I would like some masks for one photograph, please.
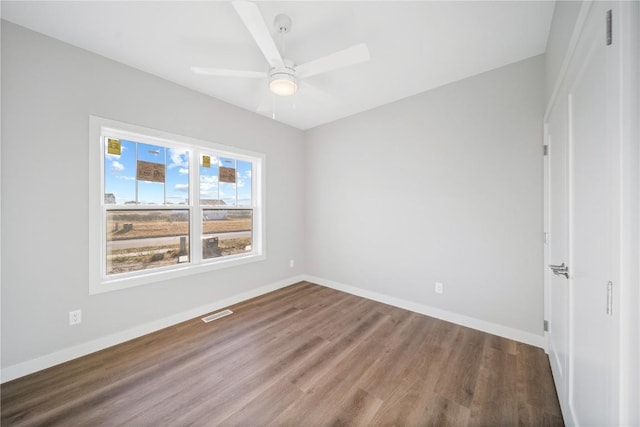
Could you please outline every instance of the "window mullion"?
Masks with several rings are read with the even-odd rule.
[[[99,258],[100,264],[99,268],[100,276],[100,281],[103,281],[107,276],[107,263],[106,259],[107,249],[107,237],[105,232],[107,221],[107,207],[105,201],[105,177],[106,171],[104,167],[104,160],[107,143],[107,137],[102,135],[101,134],[99,147],[100,153],[100,190],[99,194],[100,206],[100,239]]]
[[[90,169],[91,200],[90,230],[94,240],[90,239],[90,293],[94,294],[191,274],[223,268],[264,259],[262,232],[262,207],[259,185],[262,181],[260,175],[264,156],[239,149],[235,151],[212,143],[99,118],[90,117],[90,139],[97,142],[90,147],[91,160]],[[235,187],[225,184],[222,190],[217,170],[200,169],[203,154],[219,160],[225,156],[235,163]],[[164,189],[140,186],[138,176],[146,176],[152,171],[157,178],[158,170],[148,165],[149,155],[157,152],[156,147],[164,150]],[[115,154],[111,151],[107,152],[107,138],[122,140],[122,151]],[[181,236],[188,233],[188,259]],[[222,196],[235,201],[225,206],[219,204]],[[240,196],[251,198],[250,208],[244,200],[241,207]],[[185,193],[180,193],[187,185],[188,203],[184,204]],[[251,171],[251,181],[245,181],[247,171]],[[239,172],[243,179],[243,189],[239,187]],[[203,240],[205,229],[211,239]],[[150,179],[144,182],[155,183],[163,181]],[[154,146],[148,150],[140,144]],[[175,157],[170,150],[178,150]],[[252,189],[244,188],[248,183]]]
[[[262,219],[261,212],[257,209],[257,198],[261,193],[261,191],[256,184],[258,181],[258,175],[259,173],[258,168],[262,166],[256,162],[252,162],[251,169],[251,190],[252,188],[251,197],[252,219],[252,244],[260,248],[262,247]]]
[[[202,260],[202,253],[201,249],[202,239],[202,210],[200,204],[199,188],[200,182],[200,160],[202,153],[198,150],[193,150],[193,154],[190,158],[190,187],[191,224],[190,228],[191,232],[190,240],[190,253],[192,264],[200,264]]]

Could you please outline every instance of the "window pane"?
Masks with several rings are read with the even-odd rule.
[[[147,181],[138,181],[138,204],[149,205],[164,205],[164,183],[153,182]]]
[[[138,143],[137,152],[137,165],[138,199],[138,204],[156,204],[163,205],[165,201],[165,193],[166,171],[165,165],[166,157],[166,149],[160,146]]]
[[[106,138],[104,167],[105,173],[105,204],[129,204],[160,205],[177,204],[184,205],[189,203],[189,152],[185,149],[179,149],[110,138]]]
[[[184,149],[169,148],[168,151],[166,185],[166,204],[189,204],[189,152]]]
[[[203,209],[203,258],[207,259],[250,252],[252,248],[252,210],[248,209],[238,210],[210,209]]]
[[[221,205],[233,207],[242,207],[253,208],[252,179],[252,162],[238,160],[228,157],[220,157],[207,153],[203,153],[200,159],[200,181],[199,185],[200,203],[203,205],[214,206]]]
[[[237,207],[253,207],[252,194],[252,166],[251,162],[241,161],[237,161]]]
[[[224,201],[226,205],[235,207],[237,205],[236,201],[237,197],[236,188],[237,188],[236,183],[237,174],[236,169],[236,161],[235,159],[220,157],[219,160],[219,198]]]
[[[105,204],[131,204],[136,202],[136,143],[124,140],[112,140],[112,150],[109,149],[109,144],[105,144],[104,168],[105,180],[104,184],[105,192]]]
[[[183,210],[107,211],[106,248],[107,257],[106,266],[107,275],[134,271],[145,270],[180,263],[189,262],[189,210]]]
[[[219,200],[218,173],[219,168],[218,165],[218,158],[215,156],[205,154],[200,156],[200,188],[199,190],[201,203],[208,204],[214,203],[208,201],[215,201]]]

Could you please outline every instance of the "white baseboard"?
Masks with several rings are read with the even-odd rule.
[[[362,297],[436,318],[481,331],[513,340],[541,348],[545,349],[545,339],[543,335],[538,335],[471,317],[429,306],[375,292],[310,275],[304,275],[304,280]]]
[[[305,280],[303,276],[295,276],[242,293],[224,299],[164,318],[160,319],[113,334],[60,350],[50,354],[3,368],[0,374],[2,383],[63,363],[71,360],[124,342],[203,315],[220,309]]]
[[[429,306],[374,292],[322,278],[308,275],[301,275],[267,285],[180,313],[119,332],[54,352],[50,354],[3,368],[0,373],[2,383],[60,364],[159,330],[203,315],[240,302],[290,285],[304,280],[341,291],[443,320],[545,349],[545,338],[531,333],[455,313]]]

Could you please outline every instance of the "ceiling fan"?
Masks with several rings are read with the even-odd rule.
[[[361,43],[300,65],[296,64],[288,58],[284,58],[276,45],[257,5],[245,0],[237,0],[232,2],[233,6],[265,57],[269,65],[269,71],[248,71],[212,68],[192,67],[191,70],[195,73],[203,75],[268,79],[269,89],[273,94],[281,96],[290,96],[297,92],[299,83],[302,83],[311,89],[315,89],[307,83],[300,81],[308,77],[367,61],[371,58],[366,43]],[[280,13],[274,20],[274,26],[283,39],[284,34],[290,31],[292,22],[289,16]]]

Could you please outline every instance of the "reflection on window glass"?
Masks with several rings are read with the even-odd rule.
[[[189,152],[185,149],[168,148],[168,151],[166,167],[167,171],[166,194],[166,204],[189,204]]]
[[[104,166],[105,178],[104,186],[105,190],[104,200],[106,204],[113,204],[164,205],[177,204],[184,205],[189,203],[189,152],[185,149],[179,149],[141,143],[127,140],[109,139],[110,143],[105,144]]]
[[[165,148],[160,146],[137,143],[137,163],[136,167],[138,195],[137,200],[138,204],[148,205],[155,204],[163,205],[165,201],[165,192],[166,170],[165,164],[166,155]]]
[[[241,161],[237,161],[237,207],[252,207],[252,166],[251,162]]]
[[[204,205],[222,205],[230,207],[238,207],[249,208],[253,207],[252,180],[252,162],[234,159],[229,157],[217,157],[213,155],[203,154],[200,160],[200,181],[199,185],[200,203]]]
[[[264,155],[246,150],[123,123],[92,117],[90,121],[92,140],[90,149],[91,195],[90,272],[90,292],[97,293],[126,288],[171,277],[182,277],[191,273],[221,269],[264,259],[263,208],[261,197]]]
[[[113,274],[143,270],[181,263],[189,262],[189,210],[147,210],[141,211],[107,210],[106,232],[107,274]]]
[[[200,181],[199,190],[201,203],[206,200],[219,200],[218,175],[218,157],[211,155],[200,155]]]
[[[228,158],[220,157],[219,162],[219,198],[225,202],[228,206],[236,206],[236,160]]]
[[[203,222],[202,226],[203,232],[202,242],[203,258],[207,259],[250,252],[252,248],[252,210],[248,209],[244,210],[232,209],[227,210],[218,208],[219,209],[203,209]]]
[[[121,154],[110,154],[105,143],[104,169],[105,177],[104,183],[105,191],[105,204],[136,204],[136,143],[124,140],[115,140],[119,142],[119,151],[116,143],[116,151]]]

